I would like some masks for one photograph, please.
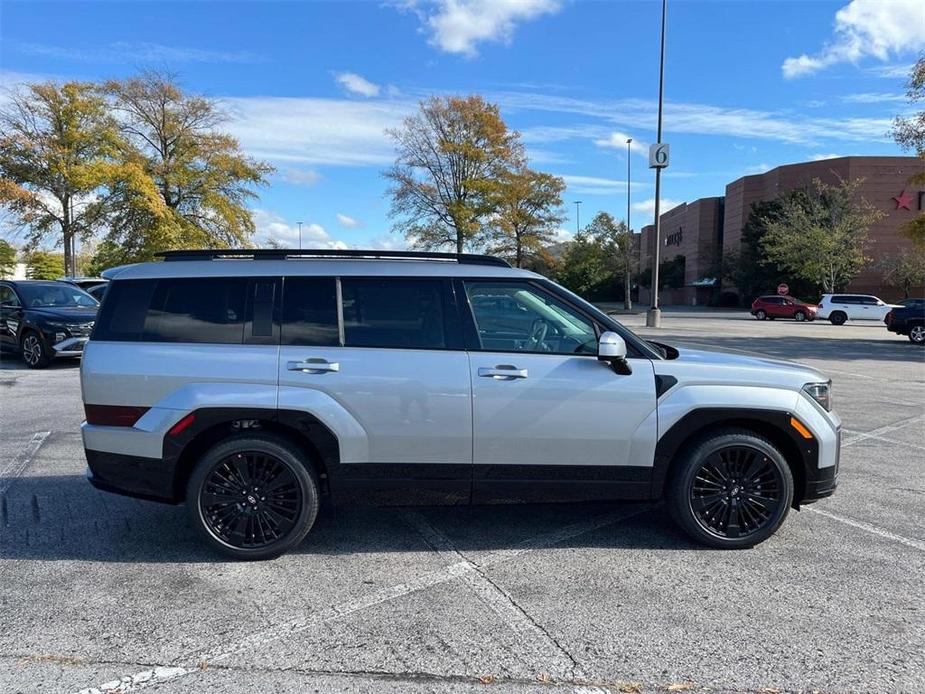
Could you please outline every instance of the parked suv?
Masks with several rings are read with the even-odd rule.
[[[13,281],[0,281],[0,348],[20,353],[25,364],[34,369],[46,367],[53,358],[81,356],[94,324],[99,304],[96,299],[70,283],[54,281],[20,280]]]
[[[832,494],[837,483],[840,419],[831,410],[831,381],[814,369],[796,364],[648,343],[593,306],[541,276],[487,256],[394,252],[269,250],[165,253],[163,261],[115,269],[80,370],[86,422],[81,426],[91,483],[101,489],[171,503],[185,502],[193,525],[209,544],[236,558],[255,559],[277,556],[301,541],[311,528],[321,501],[431,504],[592,499],[665,500],[671,516],[695,540],[719,548],[747,548],[773,535],[791,508]]]
[[[824,294],[820,303],[816,318],[827,319],[834,325],[842,325],[848,320],[873,320],[882,321],[890,310],[896,306],[886,303],[873,295],[849,294]]]
[[[888,312],[884,319],[888,330],[897,334],[906,335],[912,343],[920,345],[925,344],[925,299],[905,299],[895,308]]]
[[[807,320],[811,321],[815,319],[818,306],[803,302],[793,297],[776,295],[767,295],[756,298],[752,305],[750,313],[759,320],[779,318],[792,318],[800,322]]]

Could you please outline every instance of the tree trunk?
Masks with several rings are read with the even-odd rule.
[[[522,246],[519,240],[515,240],[515,265],[518,269],[522,267],[522,254],[523,256]]]

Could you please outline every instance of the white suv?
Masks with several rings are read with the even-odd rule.
[[[750,547],[774,534],[791,508],[830,495],[836,487],[841,421],[831,410],[830,380],[811,368],[791,363],[676,348],[645,341],[583,300],[545,278],[488,256],[350,251],[271,251],[170,251],[161,261],[115,269],[80,370],[87,422],[81,425],[91,483],[104,490],[172,503],[186,502],[193,525],[211,545],[237,558],[276,557],[305,538],[322,502],[470,503],[591,499],[666,500],[669,513],[693,539],[721,549]]]
[[[848,320],[875,320],[881,323],[889,311],[898,306],[885,303],[873,295],[849,294],[823,294],[816,316],[819,319],[828,319],[833,325],[842,325]]]

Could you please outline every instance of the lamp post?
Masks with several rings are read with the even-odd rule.
[[[303,249],[302,248],[302,230],[303,222],[298,220],[297,225],[298,223],[299,237],[299,250]]]
[[[579,200],[574,202],[576,209],[576,233],[580,231],[580,205],[584,202]]]
[[[658,300],[659,294],[659,266],[660,244],[660,187],[661,167],[657,167],[656,172],[655,186],[654,225],[654,245],[652,279],[652,301],[651,306],[647,313],[646,323],[647,327],[660,328],[660,319],[661,313]],[[661,36],[660,47],[659,86],[657,129],[657,144],[660,145],[662,141],[663,89],[664,81],[665,37],[667,5],[667,0],[662,0]]]
[[[630,261],[632,245],[632,236],[630,220],[631,208],[631,149],[632,137],[626,140],[627,148],[627,208],[626,223],[627,239],[625,263],[625,279],[624,288],[625,298],[624,305],[627,310],[632,309],[632,300],[630,295],[631,285],[631,272]]]

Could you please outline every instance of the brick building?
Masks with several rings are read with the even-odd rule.
[[[888,156],[857,156],[780,166],[767,172],[743,177],[727,185],[724,197],[704,198],[676,207],[661,215],[661,243],[660,258],[663,263],[679,254],[685,257],[684,288],[661,291],[661,304],[705,304],[719,288],[718,282],[712,285],[722,252],[740,248],[742,230],[754,202],[772,200],[791,190],[810,186],[815,177],[834,185],[839,179],[852,180],[862,177],[861,196],[884,212],[884,217],[870,228],[868,254],[875,259],[911,250],[911,243],[898,232],[902,224],[925,211],[925,186],[909,184],[910,175],[925,171],[925,161],[916,157]],[[899,298],[900,292],[885,284],[881,272],[872,263],[849,284],[848,291],[875,294],[885,299]],[[654,239],[654,225],[642,228],[639,245],[640,270],[651,268]],[[649,291],[640,287],[640,301],[649,302]],[[722,287],[734,292],[736,287]]]

